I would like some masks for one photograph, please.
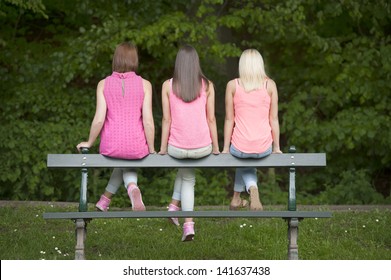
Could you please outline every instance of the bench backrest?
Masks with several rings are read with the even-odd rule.
[[[211,155],[200,159],[175,159],[168,155],[164,155],[152,154],[140,160],[128,160],[111,158],[98,154],[49,154],[47,160],[47,166],[51,168],[66,168],[111,167],[126,167],[130,168],[147,167],[169,167],[173,168],[182,167],[201,167],[205,168],[224,167],[322,167],[326,166],[326,153],[285,153],[283,154],[271,154],[270,156],[260,159],[240,159],[228,154]]]

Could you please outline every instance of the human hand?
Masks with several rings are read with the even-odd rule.
[[[76,147],[80,153],[81,148],[90,148],[91,146],[92,145],[87,142],[80,142]]]
[[[283,152],[279,149],[273,149],[272,153],[277,154],[282,154]]]

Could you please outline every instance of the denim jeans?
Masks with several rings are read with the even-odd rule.
[[[251,186],[258,187],[257,184],[258,181],[257,176],[257,172],[256,168],[237,168],[235,172],[235,176],[234,189],[235,192],[242,192],[247,191],[249,194],[249,189]],[[272,146],[262,153],[246,153],[242,152],[236,148],[231,144],[230,149],[230,153],[234,156],[240,158],[255,158],[259,159],[267,156],[272,153]]]
[[[181,202],[182,211],[193,211],[194,207],[194,197],[195,175],[195,168],[178,168],[178,170],[174,185],[174,189],[172,198]],[[196,159],[204,157],[210,155],[212,151],[212,145],[196,149],[183,149],[168,145],[168,154],[175,158],[182,159],[189,158]]]

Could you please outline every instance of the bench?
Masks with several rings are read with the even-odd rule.
[[[81,169],[81,180],[79,209],[75,212],[50,212],[42,214],[44,219],[69,219],[74,221],[76,225],[76,238],[75,259],[85,259],[86,226],[92,219],[103,218],[167,218],[171,217],[218,218],[282,218],[286,220],[288,225],[288,259],[298,259],[298,230],[299,220],[306,218],[331,218],[331,212],[311,211],[297,211],[296,206],[296,199],[295,172],[296,168],[315,167],[326,167],[326,155],[322,153],[295,153],[295,148],[291,147],[289,153],[281,154],[273,154],[263,159],[242,159],[236,158],[229,154],[212,155],[199,159],[176,159],[166,155],[152,154],[140,160],[127,160],[110,158],[99,154],[88,154],[88,149],[83,149],[81,154],[48,154],[47,164],[48,168],[74,168]],[[89,168],[115,168],[113,167],[142,168],[174,168],[183,167],[206,168],[224,168],[245,167],[268,168],[285,168],[289,169],[288,211],[216,211],[218,210],[177,212],[159,211],[117,211],[103,212],[87,210],[87,174]]]

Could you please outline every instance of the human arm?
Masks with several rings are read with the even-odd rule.
[[[89,148],[93,145],[96,139],[99,135],[104,124],[106,116],[107,107],[103,92],[104,86],[104,80],[101,80],[98,84],[96,94],[96,108],[95,115],[92,122],[90,129],[90,131],[88,141],[79,143],[76,147],[80,152],[80,148],[84,147]]]
[[[163,83],[162,88],[162,109],[163,113],[162,122],[161,145],[159,153],[160,154],[167,154],[168,141],[171,123],[171,117],[169,99],[170,87],[169,80],[168,80]]]
[[[149,151],[150,154],[155,152],[154,142],[155,136],[155,130],[152,109],[152,86],[150,82],[144,79],[143,80],[144,98],[142,110],[142,115],[144,131]]]
[[[234,109],[233,98],[236,88],[235,82],[236,81],[232,80],[227,84],[226,88],[225,103],[225,113],[224,134],[224,145],[222,153],[229,153],[229,151],[234,124]]]
[[[269,120],[272,132],[273,144],[273,153],[283,153],[280,149],[280,130],[279,126],[278,109],[278,94],[277,87],[274,81],[269,79],[268,84],[268,92],[270,95],[271,99],[271,103],[269,115]]]
[[[207,96],[206,112],[208,125],[212,141],[212,153],[215,154],[220,154],[218,140],[217,127],[215,115],[215,93],[213,84],[210,81],[208,89]]]

